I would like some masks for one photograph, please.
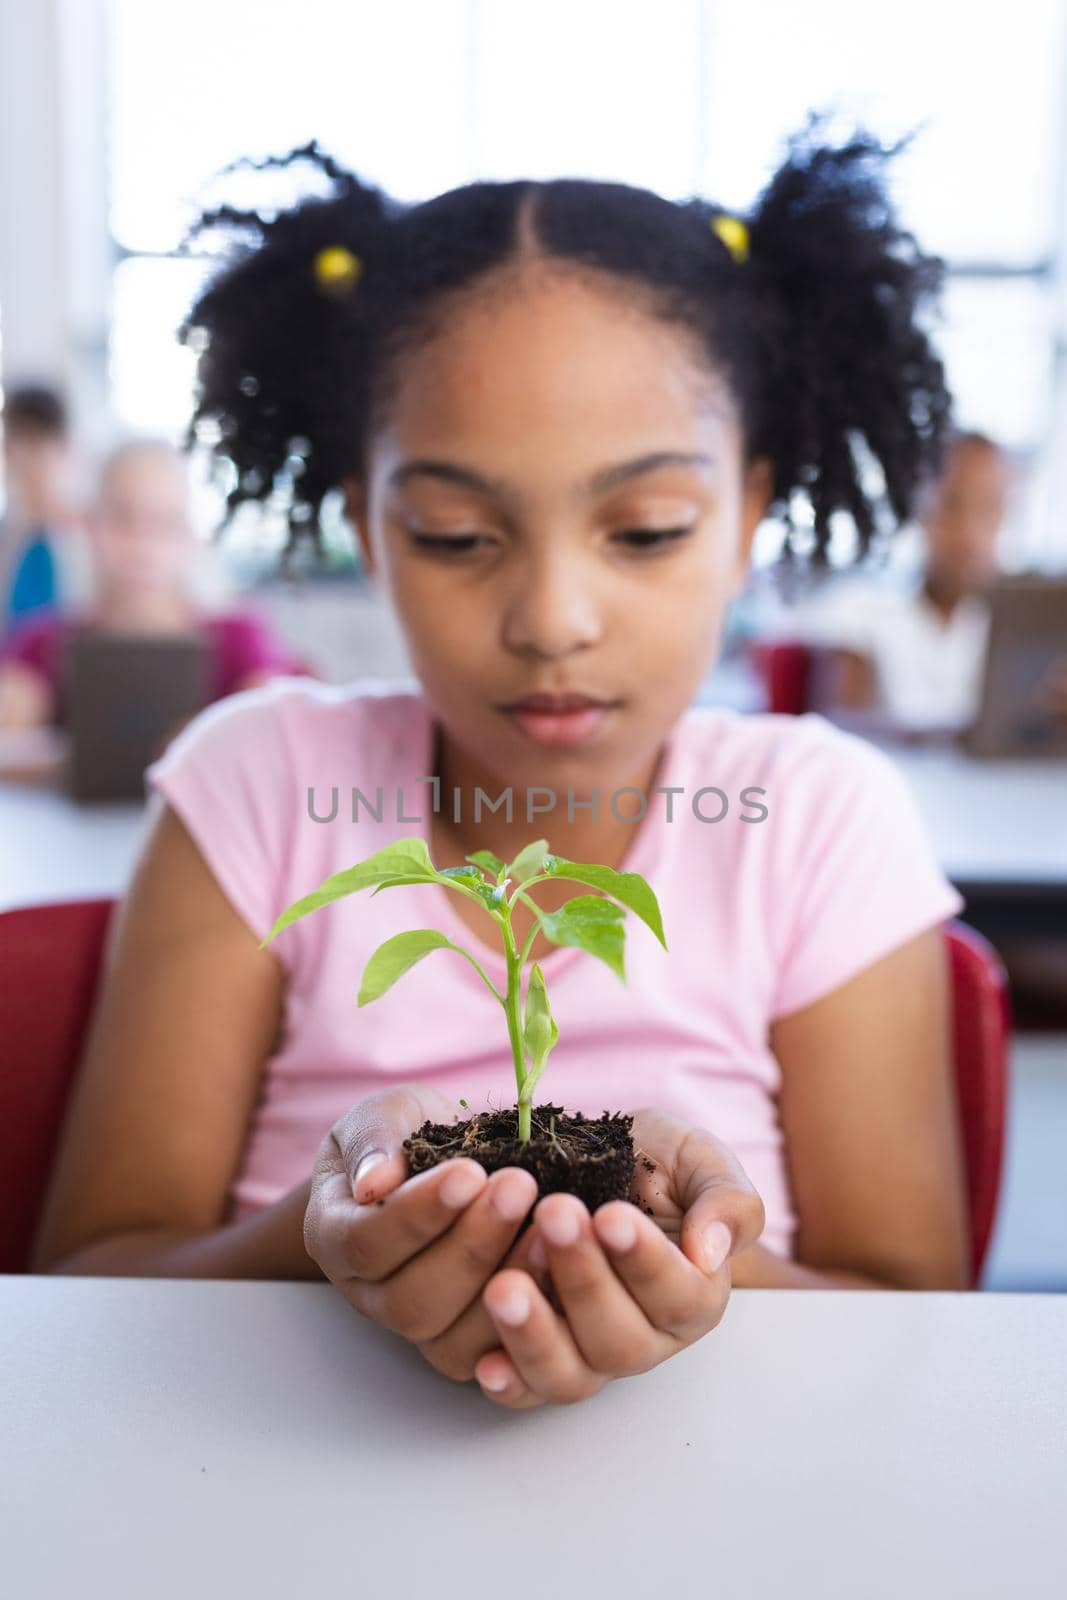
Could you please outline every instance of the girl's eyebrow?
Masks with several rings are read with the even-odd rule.
[[[451,462],[429,459],[417,459],[401,464],[393,470],[387,481],[388,488],[402,488],[414,477],[424,476],[490,495],[502,500],[510,497],[509,485],[500,480],[494,480],[470,468]],[[589,496],[602,493],[647,472],[671,466],[714,465],[713,458],[704,452],[659,451],[598,471],[582,487],[581,492]]]

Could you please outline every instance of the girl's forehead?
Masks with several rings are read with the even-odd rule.
[[[386,429],[404,450],[448,438],[476,442],[484,450],[525,441],[529,449],[564,436],[579,453],[602,455],[605,443],[624,435],[640,440],[661,434],[664,448],[731,430],[737,417],[724,380],[690,329],[659,316],[617,287],[599,288],[582,278],[552,273],[466,300],[399,364]]]

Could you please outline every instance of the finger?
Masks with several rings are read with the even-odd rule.
[[[344,1167],[350,1179],[354,1198],[363,1203],[379,1198],[404,1181],[410,1169],[403,1146],[406,1139],[427,1120],[434,1117],[445,1120],[449,1112],[449,1104],[439,1092],[425,1086],[405,1084],[365,1097],[335,1126],[334,1136]]]
[[[477,1288],[470,1300],[450,1324],[432,1338],[416,1341],[417,1346],[427,1361],[445,1376],[459,1382],[467,1382],[475,1377],[475,1368],[481,1357],[494,1350],[500,1351],[499,1334],[484,1304],[481,1292],[492,1273],[508,1269],[522,1270],[528,1273],[551,1303],[552,1287],[543,1248],[540,1263],[530,1258],[538,1240],[537,1229],[530,1226],[514,1243]]]
[[[557,1404],[572,1404],[596,1392],[607,1380],[591,1370],[582,1357],[564,1319],[554,1311],[527,1273],[504,1271],[495,1275],[483,1292],[483,1299],[496,1327],[501,1345],[511,1358],[522,1382],[537,1396]]]
[[[725,1308],[730,1287],[723,1274],[711,1276],[695,1264],[662,1229],[627,1202],[615,1201],[600,1207],[591,1220],[592,1228],[617,1277],[650,1326],[675,1343],[675,1347],[688,1345],[717,1325]]]
[[[545,1400],[533,1392],[523,1381],[510,1357],[504,1349],[497,1347],[478,1362],[475,1376],[485,1396],[496,1404],[515,1410],[531,1409],[546,1404]]]
[[[368,1284],[378,1284],[392,1276],[450,1229],[461,1212],[479,1195],[486,1185],[487,1175],[477,1162],[458,1157],[404,1182],[399,1188],[370,1204],[361,1205],[354,1201],[343,1178],[323,1195],[323,1205],[328,1207],[318,1229],[336,1269],[334,1279],[342,1287],[353,1279]]]
[[[679,1124],[684,1129],[675,1152],[670,1182],[684,1213],[678,1240],[687,1257],[709,1275],[721,1270],[728,1257],[756,1242],[764,1228],[765,1214],[762,1201],[734,1153],[706,1129]]]
[[[537,1186],[532,1174],[519,1168],[497,1170],[447,1231],[383,1281],[352,1286],[357,1307],[387,1327],[416,1342],[440,1337],[478,1296],[493,1274],[497,1272],[524,1219],[537,1198]],[[403,1197],[386,1201],[382,1216]]]
[[[560,1194],[546,1197],[535,1214],[538,1230],[545,1243],[552,1279],[569,1329],[588,1366],[597,1373],[618,1377],[646,1371],[679,1347],[675,1339],[652,1324],[617,1273],[584,1204],[571,1196]],[[623,1223],[636,1233],[628,1217],[637,1217],[636,1209],[622,1201]],[[660,1236],[665,1249],[672,1247]]]
[[[645,1372],[715,1326],[727,1299],[722,1285],[713,1285],[651,1221],[623,1199],[602,1207],[594,1218],[570,1195],[550,1195],[536,1208],[537,1228],[545,1240],[552,1277],[573,1339],[591,1369],[617,1379]]]

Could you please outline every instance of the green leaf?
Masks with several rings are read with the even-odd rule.
[[[383,889],[406,884],[440,883],[446,887],[458,884],[475,895],[488,910],[493,911],[499,901],[493,898],[496,891],[477,869],[473,868],[444,868],[428,876],[424,874],[410,874],[400,875],[383,880],[372,892],[372,897]]]
[[[542,870],[542,864],[548,853],[548,841],[540,838],[525,846],[507,867],[507,873],[517,884],[521,884]]]
[[[438,876],[442,878],[455,879],[481,885],[485,880],[483,874],[477,866],[457,866],[444,868],[439,870]]]
[[[482,850],[465,857],[466,860],[484,868],[498,879],[506,872],[506,864],[492,852],[487,850]]]
[[[525,1009],[523,1038],[525,1047],[535,1065],[541,1065],[559,1039],[559,1028],[552,1017],[541,967],[535,963],[532,968],[528,985]]]
[[[548,876],[581,882],[602,890],[635,912],[651,929],[665,949],[667,948],[658,901],[652,888],[640,874],[629,872],[619,872],[604,865],[576,863],[554,855],[548,855],[541,870]]]
[[[416,837],[408,837],[387,845],[363,861],[328,878],[317,889],[293,903],[279,916],[270,932],[259,945],[261,949],[272,941],[278,934],[297,920],[337,900],[362,889],[398,877],[407,882],[435,881],[436,874],[424,840]]]
[[[521,1093],[527,1098],[531,1097],[543,1073],[548,1055],[559,1040],[559,1028],[551,1014],[541,966],[535,963],[531,971],[526,998],[523,1037],[524,1046],[530,1060],[521,1088]]]
[[[384,888],[407,884],[417,884],[431,881],[448,883],[454,880],[473,888],[485,886],[485,880],[482,874],[475,866],[457,866],[438,870],[431,868],[429,875],[424,871],[400,874],[382,880],[373,891],[374,896]]]
[[[460,949],[444,935],[432,929],[419,929],[398,934],[383,943],[368,960],[363,972],[357,1005],[362,1006],[380,997],[411,967],[433,950],[439,948]]]
[[[626,982],[623,957],[624,943],[624,909],[601,896],[579,896],[567,902],[558,912],[541,912],[541,926],[547,937],[557,944],[580,947],[602,960],[617,974],[621,981]]]
[[[430,874],[422,873],[398,874],[381,880],[372,891],[372,898],[384,889],[397,886],[421,884],[440,881],[440,874],[435,872]]]

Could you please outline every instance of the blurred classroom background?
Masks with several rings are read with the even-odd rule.
[[[231,161],[281,152],[312,139],[401,198],[414,200],[473,179],[580,174],[645,184],[678,199],[696,192],[743,212],[809,110],[830,111],[842,130],[860,121],[887,140],[916,133],[896,164],[895,193],[904,222],[949,266],[942,311],[930,328],[946,363],[959,430],[940,482],[930,485],[912,524],[853,571],[854,529],[841,517],[826,572],[782,566],[778,523],[760,529],[750,582],[731,610],[722,660],[699,699],[748,711],[827,715],[887,748],[912,781],[944,867],[968,899],[966,916],[1005,962],[1013,1010],[1005,1183],[986,1287],[1067,1289],[1067,0],[968,9],[948,0],[902,0],[879,13],[838,0],[679,0],[622,10],[604,1],[410,0],[401,5],[272,0],[0,0],[0,381],[4,443],[0,553],[0,908],[120,892],[144,823],[138,773],[114,751],[122,697],[153,694],[159,726],[176,727],[196,704],[291,671],[337,682],[409,671],[398,630],[363,573],[339,503],[326,505],[322,557],[279,570],[286,507],[241,508],[223,541],[212,539],[231,485],[203,448],[182,456],[195,386],[195,354],[175,339],[182,316],[214,263],[206,245],[184,252],[181,239]],[[228,176],[226,198],[268,209],[316,179],[302,170]],[[68,656],[86,616],[96,623],[92,650]],[[130,662],[133,635],[157,634],[158,650]]]

